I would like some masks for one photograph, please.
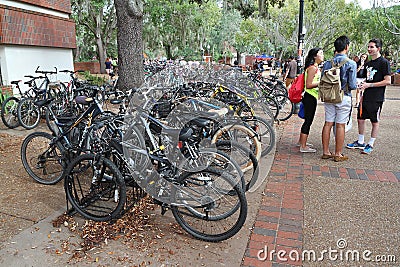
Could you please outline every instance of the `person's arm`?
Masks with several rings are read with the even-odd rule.
[[[373,87],[377,87],[386,86],[391,84],[390,67],[389,61],[388,63],[387,61],[387,66],[384,67],[386,68],[384,72],[385,72],[384,78],[382,81],[369,83],[362,83],[359,88],[359,89],[364,90],[367,88]]]
[[[317,67],[313,66],[311,66],[306,69],[307,74],[306,85],[307,90],[308,89],[310,89],[318,87],[319,83],[320,82],[313,82],[315,76],[317,72]]]
[[[284,77],[283,80],[286,80],[287,77],[291,67],[289,63],[286,68],[286,72]]]
[[[359,87],[362,88],[363,88],[363,90],[367,88],[373,87],[377,87],[386,86],[391,84],[391,77],[390,75],[386,75],[383,80],[379,82],[368,83],[364,83]]]
[[[349,90],[353,90],[357,89],[357,66],[355,62],[351,62],[350,65],[349,71],[348,84],[348,88]]]

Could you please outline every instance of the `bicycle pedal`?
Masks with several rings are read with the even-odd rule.
[[[163,205],[161,207],[161,215],[163,215],[168,211],[168,207]]]

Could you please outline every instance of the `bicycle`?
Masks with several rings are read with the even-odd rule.
[[[54,124],[50,129],[52,134],[41,132],[35,132],[30,134],[23,140],[21,148],[21,159],[24,167],[28,174],[36,181],[43,184],[56,184],[62,179],[62,175],[70,160],[78,155],[83,151],[86,151],[95,144],[90,144],[88,137],[90,131],[89,127],[94,127],[92,123],[103,111],[100,105],[93,99],[82,97],[75,100],[84,105],[89,105],[85,112],[78,117],[59,117],[52,113],[51,109],[46,110],[53,115],[47,115],[54,118]],[[51,98],[46,101],[51,103]],[[49,169],[54,170],[49,173]],[[45,139],[44,142],[39,140]]]
[[[56,88],[50,88],[50,80],[48,77],[49,74],[57,74],[57,67],[55,71],[39,71],[39,65],[34,73],[39,73],[44,74],[44,76],[32,77],[32,79],[29,83],[34,93],[33,97],[24,98],[20,100],[17,109],[18,118],[20,125],[27,129],[33,129],[39,124],[41,116],[42,115],[40,106],[44,103],[39,101],[45,101],[51,98],[55,99],[56,92]],[[42,83],[37,87],[36,80],[38,79],[43,79]],[[53,86],[57,87],[60,86],[59,84]]]
[[[10,129],[13,129],[21,125],[18,119],[18,111],[17,113],[19,101],[22,100],[20,99],[35,97],[33,96],[35,95],[31,86],[31,84],[33,81],[34,76],[24,76],[30,78],[31,78],[31,80],[24,83],[30,86],[29,90],[22,92],[21,88],[20,88],[19,84],[22,80],[11,81],[11,85],[13,85],[18,89],[19,95],[21,97],[12,96],[8,98],[2,103],[1,112],[1,117],[4,124],[6,126]]]

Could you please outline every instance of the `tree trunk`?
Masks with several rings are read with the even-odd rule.
[[[166,55],[167,59],[171,59],[173,58],[171,50],[171,45],[167,44],[164,44],[165,49],[166,53]]]
[[[143,0],[114,0],[117,16],[117,24],[118,32],[117,36],[118,44],[118,72],[119,70],[118,86],[120,90],[124,91],[141,86],[144,80],[143,61],[143,42],[142,38],[143,18]]]
[[[102,38],[96,37],[96,43],[98,51],[99,60],[100,64],[100,73],[105,73],[105,63],[106,53],[105,48],[101,39]]]

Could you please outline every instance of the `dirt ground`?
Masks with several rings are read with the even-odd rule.
[[[20,160],[20,149],[23,138],[22,136],[9,135],[5,133],[0,133],[0,178],[3,189],[7,190],[0,190],[0,203],[1,207],[0,216],[0,242],[2,243],[20,232],[24,229],[33,225],[44,218],[65,206],[65,196],[61,182],[54,186],[47,186],[36,183],[26,172]],[[17,204],[18,208],[14,205]]]

